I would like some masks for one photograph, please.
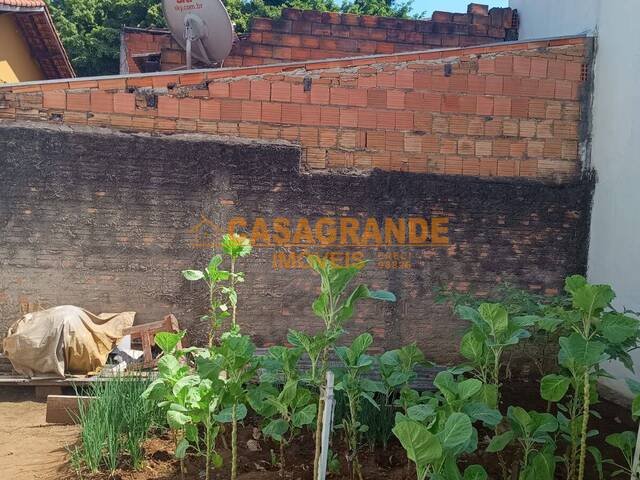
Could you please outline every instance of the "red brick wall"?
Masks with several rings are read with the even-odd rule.
[[[588,62],[589,41],[582,37],[546,41],[329,61],[283,66],[278,65],[199,72],[91,79],[0,89],[0,117],[12,119],[32,119],[105,126],[128,131],[193,132],[253,138],[289,140],[303,146],[304,167],[314,170],[346,168],[364,170],[373,168],[442,174],[568,179],[579,171],[578,151],[583,66]]]
[[[512,30],[513,12],[510,8],[494,8],[490,10],[481,5],[471,4],[467,13],[434,12],[430,20],[416,20],[326,12],[292,9],[283,9],[281,19],[253,18],[250,25],[250,34],[241,36],[224,64],[229,67],[254,65],[378,54],[386,54],[435,48],[462,47],[503,41],[516,33]],[[169,70],[185,64],[184,51],[166,32],[166,36],[134,30],[125,30],[124,45],[128,52],[129,73],[140,71],[130,57],[135,53],[162,52],[162,70]]]
[[[134,59],[135,55],[154,54],[161,53],[163,49],[171,49],[172,45],[177,46],[177,44],[167,32],[163,30],[157,30],[127,29],[122,32],[121,43],[121,49],[124,49],[124,53],[126,62],[126,71],[121,64],[120,73],[140,73],[140,70]]]

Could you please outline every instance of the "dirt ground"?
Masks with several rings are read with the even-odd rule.
[[[24,388],[1,388],[0,393],[0,479],[21,480],[69,480],[78,478],[68,466],[67,447],[77,443],[79,430],[74,426],[49,425],[45,423],[46,403],[33,401],[33,392]],[[179,465],[173,456],[173,442],[166,433],[150,438],[144,445],[147,460],[141,471],[133,471],[127,468],[118,471],[112,476],[105,474],[82,476],[89,480],[172,480],[179,479]],[[239,432],[239,480],[265,480],[279,478],[272,451],[277,451],[276,445],[257,434],[250,419]],[[360,452],[365,480],[398,480],[406,478],[405,454],[393,440],[387,449],[370,452],[366,447]],[[292,480],[312,480],[310,461],[313,455],[313,439],[309,433],[303,435],[287,448],[286,471],[285,478]],[[597,409],[603,415],[601,420],[594,419],[592,426],[600,431],[601,438],[616,431],[635,430],[636,426],[626,409],[602,400]],[[509,403],[523,402],[528,407],[544,411],[545,405],[537,395],[537,383],[504,386],[504,391]],[[185,480],[202,480],[204,476],[202,461],[192,457],[187,459]],[[485,458],[481,454],[468,457],[464,462],[485,464],[492,478],[499,478],[497,464],[492,456]],[[229,450],[221,450],[226,466],[215,471],[213,478],[223,480],[228,478]],[[616,452],[599,440],[605,458],[616,456]],[[346,463],[342,457],[342,473],[329,477],[337,480],[349,478],[346,471]],[[598,479],[595,470],[588,459],[587,476],[589,480]],[[486,443],[490,436],[481,432],[481,443]],[[608,468],[604,478],[610,478],[611,472]],[[558,479],[562,478],[562,470],[559,466]],[[251,441],[253,448],[248,448]]]
[[[33,389],[21,387],[2,387],[0,393],[0,478],[15,480],[40,480],[59,479],[66,474],[67,455],[66,446],[75,443],[79,429],[75,426],[50,425],[45,423],[46,403],[34,401]]]

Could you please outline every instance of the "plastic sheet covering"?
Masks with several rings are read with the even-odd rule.
[[[105,365],[109,353],[123,335],[123,330],[133,325],[135,312],[111,313],[104,313],[97,315],[76,306],[65,305],[27,314],[11,326],[3,343],[3,350],[17,372],[30,377],[37,376],[47,376],[64,377],[65,373],[84,374],[94,371]]]

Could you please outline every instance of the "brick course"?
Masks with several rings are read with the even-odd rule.
[[[517,33],[512,24],[512,10],[508,8],[495,8],[488,11],[481,5],[471,4],[469,14],[457,14],[445,12],[434,12],[431,19],[417,20],[310,11],[288,8],[282,9],[282,18],[252,18],[250,25],[250,33],[240,35],[224,65],[229,67],[271,64],[300,60],[348,57],[357,55],[388,54],[444,47],[463,47],[517,39]],[[126,69],[120,73],[136,73],[141,71],[133,57],[147,54],[160,54],[160,70],[171,70],[186,63],[184,51],[171,37],[168,31],[131,28],[124,29],[122,47],[126,53]]]
[[[582,83],[574,74],[588,61],[589,39],[577,38],[491,46],[293,64],[115,78],[77,86],[74,81],[27,86],[0,87],[0,117],[12,119],[28,118],[165,133],[198,132],[254,138],[286,138],[314,151],[303,156],[303,167],[313,170],[333,168],[369,169],[374,168],[443,174],[515,176],[563,180],[579,174],[579,161]],[[346,136],[369,139],[356,143],[325,141]],[[497,169],[476,167],[489,156]],[[546,75],[533,65],[543,62],[551,66]],[[429,140],[417,143],[416,135]],[[321,127],[326,133],[319,137]]]

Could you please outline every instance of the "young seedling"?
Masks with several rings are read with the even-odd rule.
[[[290,349],[280,346],[270,347],[266,358],[262,361],[265,372],[261,378],[261,383],[249,392],[248,400],[251,406],[258,414],[267,420],[262,429],[264,435],[271,438],[279,443],[280,469],[280,476],[284,478],[285,470],[285,447],[291,443],[303,428],[312,424],[316,416],[316,398],[309,389],[303,387],[299,375],[297,365],[303,350],[299,348]]]
[[[396,424],[393,431],[407,452],[408,458],[415,463],[418,480],[428,477],[441,478],[486,479],[487,475],[482,467],[475,465],[468,467],[461,473],[458,466],[458,460],[461,455],[475,451],[477,447],[478,433],[473,423],[480,422],[489,427],[497,426],[502,417],[498,411],[491,408],[483,401],[482,384],[477,378],[465,379],[455,376],[452,372],[446,371],[435,376],[434,384],[438,390],[436,394],[405,394],[406,399],[412,398],[418,402],[406,408],[406,414],[396,413]]]
[[[373,342],[373,337],[368,333],[363,333],[355,339],[351,345],[335,347],[336,353],[343,365],[343,370],[339,376],[339,380],[335,387],[336,391],[343,391],[347,399],[348,407],[348,414],[340,425],[345,431],[349,452],[347,457],[351,466],[351,476],[362,480],[362,474],[358,454],[360,435],[368,430],[369,426],[360,422],[361,403],[366,400],[375,408],[380,409],[373,397],[376,393],[384,393],[385,389],[381,382],[371,380],[361,376],[370,369],[373,363],[373,358],[365,353]]]
[[[232,457],[231,470],[231,480],[237,480],[238,452],[237,438],[238,422],[244,419],[247,413],[247,407],[245,403],[247,400],[248,384],[254,377],[259,364],[254,354],[255,347],[248,336],[233,335],[222,338],[220,346],[212,349],[211,358],[220,358],[221,375],[223,382],[222,393],[221,391],[223,409],[213,418],[222,423],[231,423],[232,427],[231,438]]]
[[[250,241],[244,237],[236,234],[230,235],[223,235],[222,244],[222,250],[230,259],[230,271],[219,269],[224,260],[222,255],[217,254],[212,256],[205,270],[184,270],[182,274],[184,278],[190,281],[203,281],[208,285],[209,301],[209,312],[201,318],[209,322],[208,343],[209,348],[213,345],[215,330],[221,327],[224,320],[231,317],[231,328],[225,335],[239,335],[239,328],[237,322],[237,294],[236,287],[238,283],[244,282],[244,273],[235,271],[238,258],[247,256],[251,251]]]
[[[353,316],[355,305],[360,299],[371,299],[387,301],[395,301],[395,297],[391,292],[369,290],[367,286],[360,284],[348,294],[348,288],[351,282],[367,262],[363,262],[345,267],[335,266],[330,262],[315,256],[308,256],[307,260],[312,270],[320,276],[321,282],[321,292],[312,305],[313,312],[323,320],[325,329],[323,333],[315,337],[308,337],[291,331],[289,337],[295,341],[309,341],[305,350],[309,349],[308,353],[314,356],[315,362],[313,375],[320,392],[317,411],[315,439],[314,472],[314,480],[318,474],[318,465],[321,449],[322,413],[324,408],[323,397],[326,375],[328,355],[330,349],[340,335],[346,322]]]
[[[557,431],[558,423],[555,417],[548,413],[540,413],[533,411],[528,412],[520,407],[509,406],[507,416],[510,426],[510,430],[495,436],[491,441],[487,449],[488,452],[500,452],[510,444],[517,443],[522,451],[522,458],[520,459],[518,476],[519,480],[554,480],[556,467],[555,450],[555,442],[551,435]]]

